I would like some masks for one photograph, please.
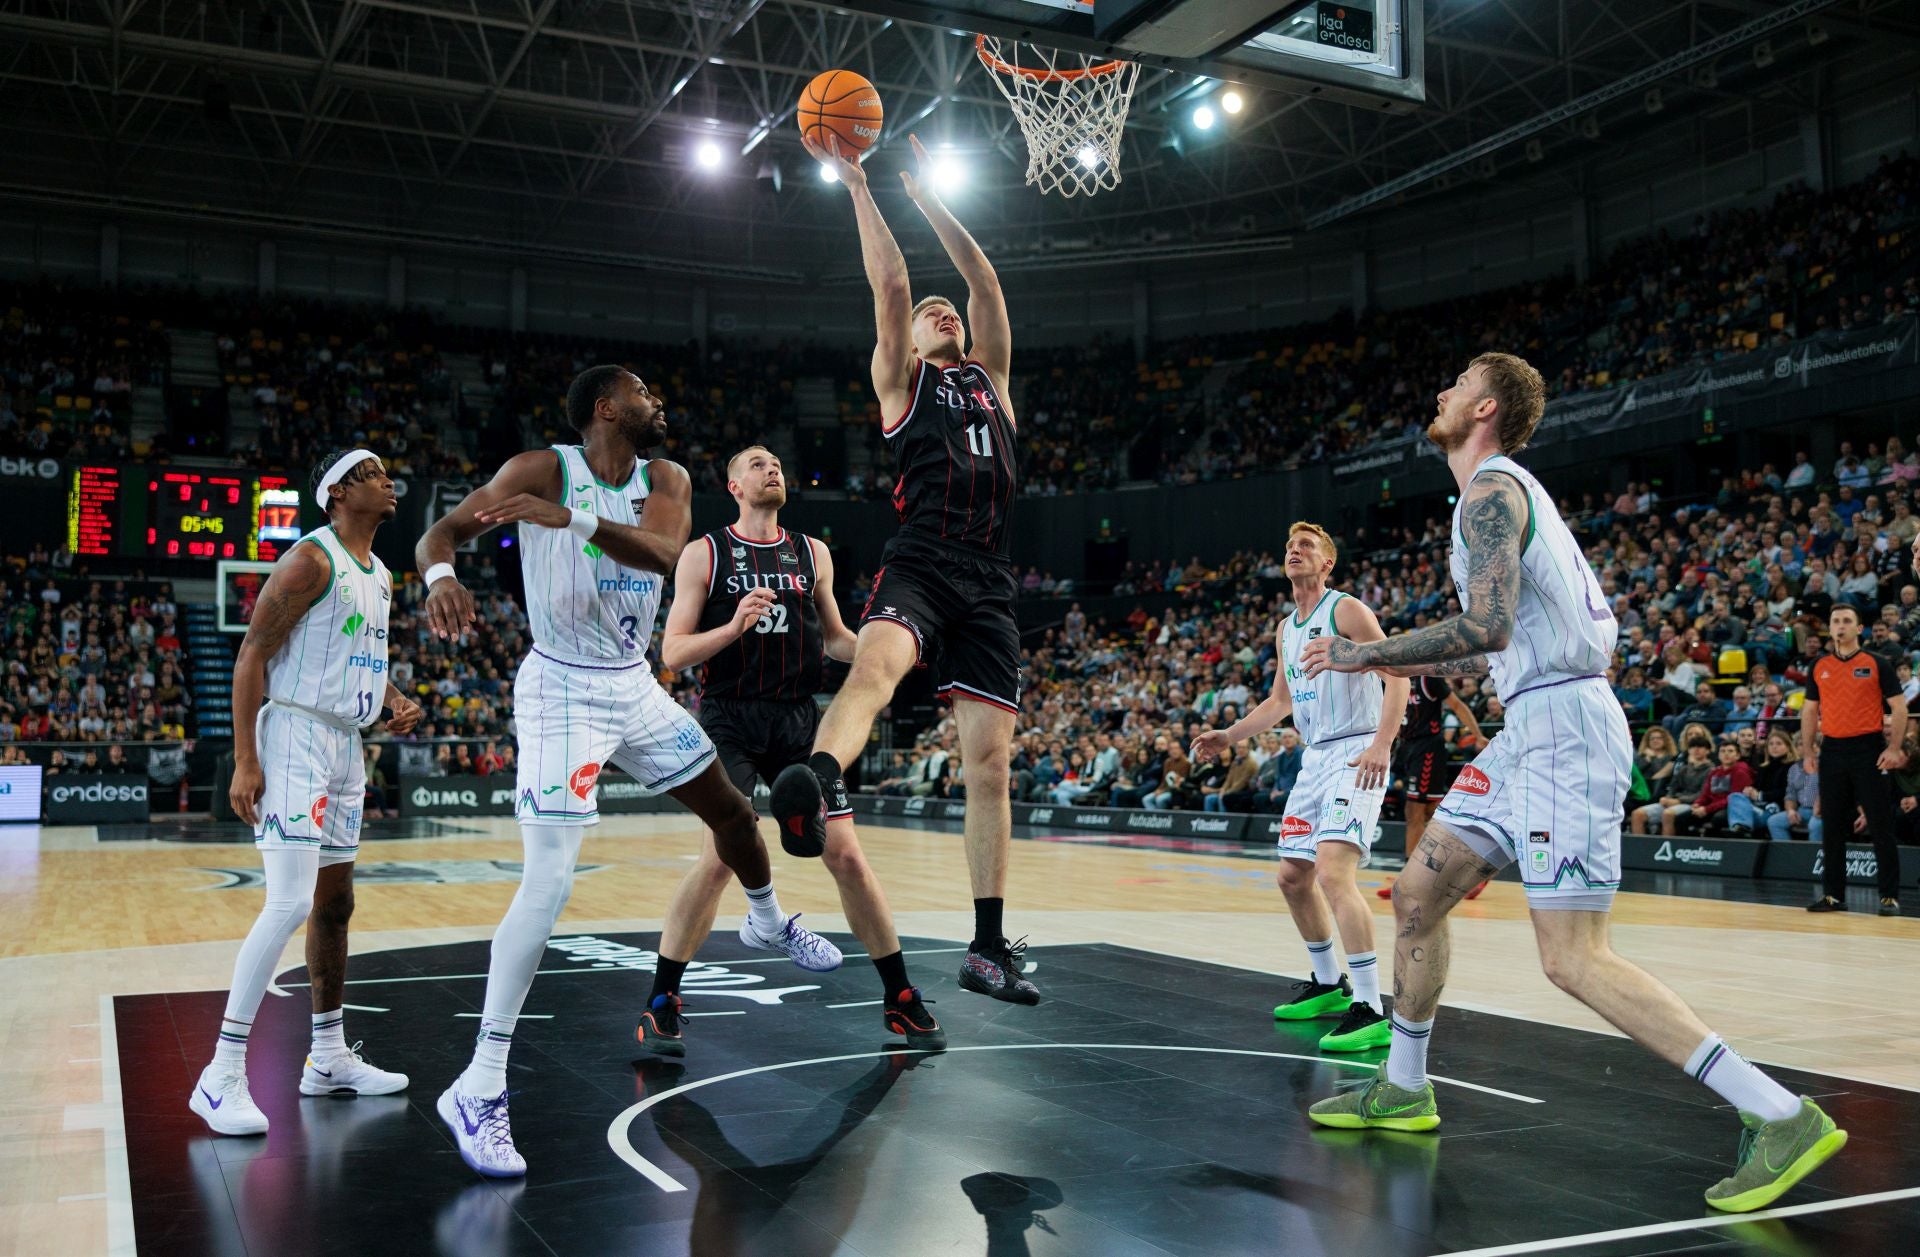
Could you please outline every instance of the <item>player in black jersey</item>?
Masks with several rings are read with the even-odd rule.
[[[820,721],[814,694],[821,688],[824,658],[854,659],[856,635],[845,626],[834,597],[832,555],[818,540],[781,529],[777,516],[787,497],[779,459],[763,446],[749,446],[728,460],[728,489],[740,509],[737,523],[695,539],[684,549],[675,570],[675,592],[663,634],[662,661],[677,671],[704,664],[699,716],[733,785],[751,799],[756,776],[771,782],[782,769],[807,761]],[[836,882],[849,927],[866,948],[883,982],[885,1024],[917,1050],[943,1050],[946,1038],[910,981],[884,892],[860,848],[849,813],[830,822],[823,860]],[[684,1056],[679,986],[688,964],[712,927],[719,901],[733,874],[719,858],[710,833],[694,866],[676,890],[661,938],[654,987],[636,1033],[641,1044],[664,1055]]]
[[[906,265],[856,162],[845,159],[833,140],[833,153],[808,142],[809,152],[831,168],[851,194],[877,317],[872,379],[900,475],[893,497],[902,527],[887,548],[862,620],[851,674],[826,713],[808,765],[787,770],[774,782],[771,807],[789,852],[817,855],[826,841],[826,820],[849,809],[841,773],[866,744],[875,718],[909,669],[920,663],[934,668],[939,696],[952,703],[967,773],[966,846],[977,924],[959,979],[964,988],[1016,1003],[1038,1003],[1038,990],[1021,975],[1020,945],[1008,944],[1001,921],[1010,842],[1009,761],[1020,697],[1020,642],[1013,612],[1016,578],[1009,557],[1011,507],[1016,490],[1016,420],[1006,401],[1011,338],[1004,296],[990,261],[923,179],[903,170],[902,181],[967,284],[973,352],[967,353],[967,327],[954,304],[942,296],[913,301]],[[922,177],[930,164],[916,137],[911,142]]]
[[[1475,746],[1485,744],[1474,714],[1445,678],[1430,676],[1412,676],[1408,704],[1396,747],[1395,776],[1401,781],[1404,793],[1406,854],[1410,861],[1436,802],[1444,798],[1456,774],[1449,762],[1449,747],[1444,738],[1445,714],[1451,711]],[[1390,883],[1377,891],[1380,898],[1391,898],[1392,887]],[[1466,897],[1476,899],[1484,888],[1484,882]]]

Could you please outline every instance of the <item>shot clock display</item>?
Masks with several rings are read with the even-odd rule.
[[[301,535],[299,496],[285,477],[215,469],[79,467],[73,470],[69,487],[68,546],[75,555],[185,560],[272,560]]]

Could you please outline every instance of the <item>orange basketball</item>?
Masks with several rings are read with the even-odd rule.
[[[854,155],[865,150],[881,136],[883,109],[878,92],[870,82],[859,74],[848,70],[830,70],[814,77],[804,90],[798,109],[798,123],[804,137],[831,151],[829,136],[837,137],[844,153]]]

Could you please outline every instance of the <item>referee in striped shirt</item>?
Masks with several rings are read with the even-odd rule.
[[[1866,837],[1875,845],[1881,916],[1898,916],[1899,862],[1890,771],[1905,764],[1906,703],[1892,665],[1861,644],[1859,612],[1843,603],[1829,613],[1830,649],[1817,660],[1809,677],[1801,719],[1807,771],[1814,772],[1813,749],[1818,736],[1820,806],[1825,822],[1823,841],[1823,896],[1808,907],[1811,912],[1845,911],[1846,847],[1856,812],[1864,815]]]

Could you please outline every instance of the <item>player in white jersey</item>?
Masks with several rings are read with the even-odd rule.
[[[389,571],[371,551],[374,533],[397,509],[393,481],[375,454],[357,449],[330,455],[315,471],[315,500],[329,516],[329,524],[303,537],[277,562],[255,605],[234,668],[235,764],[229,797],[237,814],[252,827],[262,860],[267,898],[238,955],[214,1058],[201,1073],[188,1104],[217,1134],[265,1134],[270,1123],[249,1095],[245,1052],[256,1015],[285,945],[304,920],[312,1015],[312,1044],[298,1087],[306,1095],[388,1094],[406,1088],[408,1077],[368,1065],[344,1039],[342,996],[365,781],[361,731],[385,715],[393,732],[406,733],[422,713],[389,682],[387,629],[391,594]]]
[[[569,386],[566,412],[582,443],[519,454],[427,531],[415,551],[428,590],[427,614],[437,636],[458,639],[474,618],[473,598],[454,575],[452,560],[458,547],[500,524],[517,523],[533,647],[515,678],[514,700],[519,766],[515,797],[524,850],[522,883],[493,940],[481,1028],[471,1063],[439,1099],[438,1108],[469,1165],[486,1176],[509,1177],[526,1173],[509,1131],[505,1069],[514,1028],[549,936],[566,902],[586,827],[597,822],[597,784],[604,765],[617,765],[650,793],[669,793],[706,823],[719,856],[747,890],[750,918],[740,937],[751,945],[784,952],[804,968],[829,971],[841,962],[837,949],[780,914],[768,858],[750,804],[728,778],[705,731],[658,686],[647,654],[664,582],[687,543],[692,487],[685,469],[668,460],[639,458],[665,438],[665,407],[633,373],[605,364],[583,371]]]
[[[1313,677],[1371,669],[1393,675],[1493,675],[1506,709],[1506,725],[1455,782],[1393,891],[1397,928],[1390,1055],[1368,1086],[1312,1105],[1310,1117],[1326,1127],[1430,1130],[1440,1121],[1426,1070],[1426,1051],[1449,961],[1448,912],[1475,886],[1507,863],[1519,862],[1543,969],[1552,981],[1647,1048],[1703,1082],[1739,1111],[1745,1129],[1734,1173],[1705,1193],[1709,1206],[1734,1213],[1763,1208],[1839,1149],[1847,1137],[1811,1100],[1795,1097],[1726,1046],[1672,990],[1612,950],[1607,915],[1619,881],[1621,824],[1632,750],[1624,716],[1602,675],[1611,662],[1618,628],[1580,547],[1537,480],[1511,460],[1537,427],[1545,402],[1540,373],[1513,354],[1480,354],[1440,397],[1428,437],[1444,452],[1459,487],[1451,565],[1463,612],[1437,624],[1373,644],[1323,638],[1306,647],[1307,673]]]
[[[1356,873],[1368,858],[1385,791],[1399,719],[1382,720],[1382,711],[1399,713],[1406,705],[1408,682],[1401,677],[1382,678],[1369,673],[1306,675],[1300,660],[1311,642],[1335,638],[1374,643],[1385,638],[1370,608],[1326,584],[1338,558],[1334,539],[1319,525],[1299,521],[1291,527],[1284,559],[1296,609],[1283,617],[1277,635],[1276,676],[1271,694],[1230,728],[1202,733],[1192,745],[1195,760],[1214,758],[1222,747],[1261,734],[1291,715],[1305,747],[1296,784],[1287,799],[1281,830],[1279,883],[1309,954],[1313,978],[1295,984],[1295,996],[1272,1011],[1277,1019],[1294,1021],[1339,1015],[1343,1020],[1319,1041],[1325,1051],[1361,1051],[1386,1045],[1389,1029],[1381,1004],[1371,911],[1357,886]],[[1352,981],[1343,975],[1332,949],[1337,926]]]

